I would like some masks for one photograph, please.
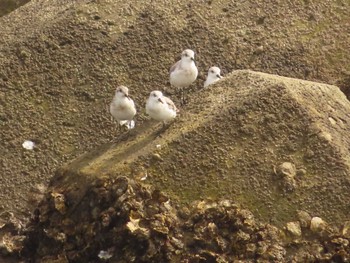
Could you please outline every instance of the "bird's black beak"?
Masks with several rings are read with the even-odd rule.
[[[191,59],[192,61],[196,61],[195,60],[192,56]]]
[[[129,95],[128,94],[124,94],[126,98],[130,99]]]
[[[219,78],[221,78],[223,77],[219,74],[215,75]]]
[[[162,98],[159,98],[158,101],[162,103],[164,102],[160,99]]]

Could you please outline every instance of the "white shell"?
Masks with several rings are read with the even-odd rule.
[[[99,258],[102,259],[106,260],[111,258],[112,256],[112,254],[111,253],[107,251],[101,250],[98,255]]]
[[[34,146],[35,148],[35,143],[29,140],[27,140],[23,142],[22,147],[28,150],[33,150]]]

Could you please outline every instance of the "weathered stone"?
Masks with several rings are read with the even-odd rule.
[[[152,184],[163,190],[172,198],[187,203],[202,197],[232,199],[239,198],[266,221],[273,217],[275,222],[282,225],[294,220],[295,207],[315,213],[335,221],[347,219],[347,201],[350,197],[350,190],[344,183],[350,173],[347,163],[349,153],[350,139],[342,134],[346,131],[350,131],[350,104],[338,88],[334,86],[288,78],[245,70],[237,70],[225,76],[215,88],[215,93],[211,88],[201,91],[189,99],[185,114],[181,115],[161,136],[154,138],[155,133],[160,127],[147,128],[147,123],[133,129],[134,136],[115,141],[115,146],[103,151],[98,149],[90,154],[88,158],[79,158],[60,171],[64,174],[79,174],[91,177],[100,176],[101,172],[118,176],[144,168],[149,176],[147,183]],[[329,114],[335,119],[342,119],[344,123],[343,127],[331,125],[328,118]],[[271,180],[271,168],[279,164],[276,168],[277,173],[281,175],[281,180]],[[296,176],[296,167],[308,167],[307,176]],[[292,206],[288,205],[290,192],[297,193]],[[279,199],[281,186],[284,192],[285,201]],[[332,134],[331,142],[321,134]],[[312,138],[306,143],[298,138]],[[294,160],[281,162],[281,156],[285,159]],[[151,161],[158,159],[159,155],[163,161]],[[334,199],[334,194],[342,198]],[[311,150],[314,155],[308,155]],[[330,192],[325,189],[335,189]],[[155,148],[160,144],[161,148]]]
[[[343,247],[347,247],[349,244],[349,240],[342,238],[339,237],[339,238],[332,239],[331,242],[338,245]]]
[[[286,224],[286,228],[288,232],[294,236],[299,237],[302,235],[301,227],[299,222],[289,222]]]
[[[280,165],[279,165],[277,169],[277,173],[283,176],[288,176],[286,177],[294,178],[296,174],[296,168],[294,164],[289,162],[285,162]]]
[[[86,258],[93,259],[99,255],[118,258],[118,242],[122,239],[131,246],[120,260],[126,262],[136,261],[173,262],[168,258],[140,258],[129,252],[136,248],[136,255],[143,255],[148,248],[148,256],[155,255],[158,247],[162,249],[162,255],[169,257],[171,235],[157,243],[149,242],[143,230],[152,226],[150,237],[176,234],[177,224],[169,222],[169,208],[176,198],[164,202],[157,198],[159,211],[164,213],[155,226],[145,218],[145,208],[143,201],[149,199],[151,193],[130,186],[117,189],[101,184],[97,190],[90,183],[97,177],[131,176],[142,167],[148,170],[140,178],[151,178],[147,183],[157,186],[183,202],[213,197],[224,197],[231,200],[238,200],[262,217],[283,225],[291,219],[296,206],[341,222],[346,218],[349,182],[347,159],[349,146],[347,135],[349,131],[348,107],[336,88],[316,83],[304,82],[256,73],[238,71],[208,91],[198,91],[202,85],[201,76],[192,87],[197,90],[194,97],[188,91],[189,103],[184,107],[173,125],[158,137],[156,125],[148,122],[141,110],[137,116],[137,129],[116,138],[114,123],[109,122],[105,106],[117,82],[129,83],[137,106],[143,105],[147,87],[163,87],[168,75],[166,65],[170,64],[184,42],[184,38],[178,36],[186,32],[186,42],[196,48],[200,70],[209,62],[219,61],[225,73],[235,68],[258,68],[263,71],[332,83],[346,70],[349,52],[344,52],[342,45],[348,46],[345,23],[348,9],[347,1],[328,1],[313,5],[312,16],[327,21],[338,21],[318,30],[318,23],[308,23],[308,29],[318,31],[317,36],[326,36],[309,44],[308,36],[300,38],[306,28],[297,21],[311,13],[309,8],[292,7],[287,1],[276,5],[260,2],[248,1],[225,3],[225,7],[215,8],[211,0],[197,3],[194,11],[193,4],[185,1],[153,1],[149,4],[112,0],[86,1],[36,0],[0,20],[0,106],[2,110],[0,138],[4,139],[1,147],[2,187],[2,210],[29,210],[28,183],[48,182],[57,167],[80,154],[102,145],[97,151],[92,151],[59,172],[51,183],[49,191],[63,195],[43,200],[42,210],[48,213],[35,214],[43,223],[38,236],[50,233],[54,239],[62,241],[68,236],[62,252],[52,255],[61,248],[35,237],[39,255],[50,254],[36,261],[49,262],[85,262],[74,257],[84,254]],[[218,228],[222,235],[216,241],[221,250],[227,250],[230,226],[244,226],[243,231],[254,239],[256,224],[250,217],[238,216],[232,207],[204,207],[209,218],[218,220]],[[271,166],[287,160],[307,169],[307,176],[288,182],[287,188],[296,191],[295,195],[285,196],[271,179]],[[224,258],[229,254],[216,251],[198,251],[198,261],[232,262],[232,258],[245,258],[239,249],[230,251],[231,258]],[[268,249],[264,256],[279,262],[285,262],[280,243],[266,233]],[[22,153],[18,148],[18,140],[29,135],[40,141],[35,151]],[[151,156],[157,145],[162,145],[159,153],[163,161],[152,162]],[[267,16],[254,25],[262,13],[273,14],[282,23],[271,23],[271,17]],[[59,219],[71,220],[79,218],[62,234],[63,225]],[[263,52],[252,59],[251,54],[258,45],[264,45]],[[102,226],[114,226],[101,234],[101,224],[95,219],[102,220]],[[138,211],[139,216],[128,219],[129,210]],[[330,246],[327,257],[329,262],[335,252]],[[127,236],[122,226],[128,222],[130,228]],[[215,244],[203,236],[208,248]],[[321,71],[317,70],[319,61],[323,61]],[[226,225],[228,215],[231,219],[230,224]],[[314,46],[322,45],[322,52]],[[105,208],[117,206],[115,211]],[[241,25],[250,25],[241,31]],[[105,219],[99,216],[107,211]],[[175,103],[180,100],[173,94]],[[339,260],[340,253],[332,258]],[[345,240],[334,240],[340,244]]]
[[[325,221],[319,217],[314,217],[311,219],[310,226],[310,230],[316,233],[323,232],[326,228],[327,225]]]
[[[311,220],[311,217],[307,212],[303,211],[298,211],[297,213],[298,217],[301,227],[305,228],[309,228]]]
[[[346,221],[343,226],[342,231],[342,235],[346,238],[350,238],[350,221]]]
[[[54,205],[57,210],[61,213],[64,214],[67,210],[67,208],[65,202],[65,196],[63,194],[54,192],[51,195],[53,198]]]
[[[309,15],[310,10],[287,4],[275,5],[262,1],[257,12],[287,14],[280,22],[263,27],[271,19],[261,14],[251,14],[250,6],[256,4],[251,0],[236,4],[229,3],[223,8],[212,8],[211,1],[201,1],[193,12],[186,1],[177,1],[169,5],[168,1],[155,1],[148,5],[126,1],[50,1],[36,0],[7,15],[0,18],[0,83],[1,89],[0,98],[2,126],[0,137],[5,139],[1,147],[3,167],[2,199],[5,210],[26,211],[30,203],[27,182],[35,183],[49,182],[56,168],[87,151],[81,167],[69,167],[72,187],[87,189],[89,185],[87,174],[97,177],[114,175],[118,171],[133,176],[133,161],[142,159],[143,167],[150,166],[152,180],[146,182],[167,188],[184,199],[201,197],[207,194],[228,197],[242,196],[240,192],[244,186],[257,192],[250,191],[244,201],[252,206],[261,200],[263,205],[273,202],[278,193],[269,178],[272,165],[287,161],[292,162],[298,167],[308,167],[308,176],[293,190],[303,193],[309,185],[310,198],[299,195],[305,204],[312,204],[311,211],[321,210],[321,201],[314,202],[316,192],[334,186],[335,194],[343,192],[342,163],[342,159],[330,153],[330,149],[337,149],[336,153],[345,156],[348,148],[347,136],[349,123],[344,98],[336,87],[258,74],[238,72],[227,74],[236,68],[253,68],[272,73],[297,78],[306,78],[331,83],[343,78],[346,67],[343,61],[349,61],[346,20],[336,18],[349,6],[329,2],[316,5],[318,10],[325,15],[328,21],[339,21],[326,26],[313,42],[327,48],[321,52],[312,45],[303,45],[310,40],[299,38],[305,31],[303,26],[296,28],[292,24]],[[200,76],[188,92],[189,102],[181,111],[173,126],[156,139],[156,125],[149,123],[141,109],[149,88],[165,89],[168,76],[167,68],[176,60],[184,44],[184,39],[179,36],[186,27],[188,46],[196,51]],[[112,96],[116,83],[130,84],[130,93],[138,108],[135,130],[120,137],[105,108]],[[205,68],[219,61],[226,77],[212,89],[200,92]],[[21,154],[17,146],[19,138],[26,135],[35,136],[40,142],[34,152]],[[157,145],[162,145],[160,155],[165,161],[149,164],[150,157],[138,159],[142,152],[146,155],[155,150]],[[344,204],[334,205],[329,200],[325,206],[335,210],[323,213],[332,214],[336,211],[345,211]],[[87,165],[88,172],[76,176],[74,172]],[[219,31],[214,29],[219,16],[222,20]],[[239,26],[250,24],[256,20],[260,23],[248,28]],[[179,96],[174,94],[170,96],[178,106]],[[309,148],[312,153],[307,161],[305,148]],[[272,189],[265,198],[262,191],[267,188]],[[262,214],[266,220],[276,211]],[[111,166],[124,166],[125,170],[115,170]],[[318,71],[319,61],[323,62],[322,71]],[[192,179],[195,184],[193,191],[189,187]],[[192,90],[197,90],[194,98],[190,95]],[[284,211],[291,216],[295,211]],[[319,142],[331,144],[323,147]],[[347,196],[342,196],[340,200],[348,200]],[[254,51],[260,54],[251,58]],[[181,17],[176,10],[183,10]],[[344,221],[344,215],[337,220]],[[326,163],[334,167],[324,167]],[[269,211],[266,206],[260,208]],[[90,151],[101,146],[97,151]]]

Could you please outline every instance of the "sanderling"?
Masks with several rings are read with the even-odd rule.
[[[136,113],[136,110],[134,102],[129,96],[128,93],[128,88],[124,86],[118,86],[116,89],[115,95],[110,105],[110,112],[112,116],[116,119],[121,126],[125,125],[129,128],[127,129],[131,129],[135,126],[133,119]]]
[[[183,89],[189,87],[196,79],[198,75],[198,70],[195,64],[194,59],[194,51],[190,50],[191,49],[187,49],[182,52],[181,56],[181,60],[180,60],[173,65],[170,69],[170,84],[175,87],[180,89],[182,97],[182,101],[184,104],[184,98]]]
[[[149,97],[146,103],[146,113],[152,118],[158,121],[162,121],[163,123],[164,124],[172,120],[176,117],[177,109],[175,105],[172,100],[164,96],[163,95],[161,91],[156,91],[151,92]]]
[[[204,83],[204,88],[205,88],[210,85],[222,78],[222,76],[220,74],[220,68],[213,66],[215,67],[211,67],[208,71],[208,74],[205,82]]]

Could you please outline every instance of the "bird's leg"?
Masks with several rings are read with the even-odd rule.
[[[122,129],[123,132],[126,132],[133,128],[132,126],[131,128],[131,121],[129,120],[127,121],[121,125],[120,125]]]
[[[185,94],[184,88],[182,86],[180,89],[181,99],[180,103],[182,106],[186,105]]]
[[[128,121],[126,125],[128,130],[133,129],[134,129],[135,125],[135,121],[133,120],[128,120]]]
[[[123,121],[118,121],[117,128],[117,132],[118,136],[124,132],[125,130],[129,130],[127,128],[127,123],[121,122]]]
[[[163,121],[162,124],[161,128],[156,132],[156,137],[161,137],[161,134],[165,132],[170,126],[170,123],[167,123]]]
[[[126,140],[131,134],[133,134],[130,130],[133,128],[129,128],[130,122],[130,121],[123,122],[119,121],[117,121],[116,133],[116,137],[111,141],[113,142]]]

